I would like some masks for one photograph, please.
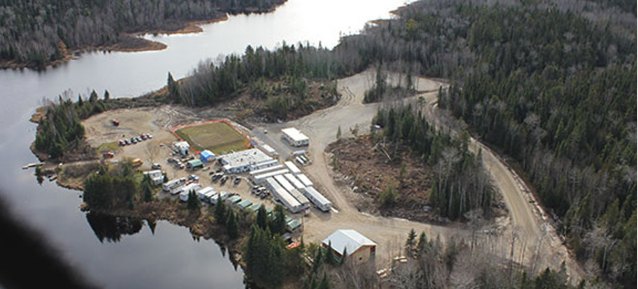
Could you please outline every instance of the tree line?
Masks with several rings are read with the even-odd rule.
[[[442,216],[455,220],[463,217],[465,213],[477,209],[487,214],[491,209],[494,191],[482,163],[481,155],[476,155],[468,150],[470,138],[467,132],[462,133],[456,138],[437,130],[427,122],[421,111],[410,105],[379,109],[372,121],[372,125],[378,125],[383,128],[383,138],[394,145],[396,150],[401,144],[410,149],[415,158],[419,158],[434,170],[436,175],[429,194],[429,201],[439,212]],[[385,199],[383,192],[380,197]]]
[[[549,289],[594,288],[604,288],[600,279],[589,282],[583,279],[573,285],[569,282],[565,263],[563,262],[558,270],[547,268],[537,273],[529,270],[528,268],[512,264],[504,265],[490,250],[487,245],[471,246],[464,240],[452,238],[443,245],[439,237],[429,238],[424,231],[418,235],[415,231],[411,230],[406,239],[403,250],[407,262],[395,264],[393,272],[384,282],[392,288],[445,288],[454,287],[479,288]]]
[[[284,0],[256,0],[244,1],[222,0],[178,0],[174,1],[158,0],[130,0],[116,1],[94,0],[2,0],[0,4],[0,61],[13,61],[42,67],[65,56],[67,49],[78,49],[86,47],[96,47],[115,44],[123,40],[124,33],[128,33],[151,30],[178,30],[188,21],[209,20],[225,16],[226,13],[265,12],[284,2]]]
[[[247,47],[243,55],[228,55],[218,63],[207,61],[201,62],[183,81],[176,81],[169,72],[167,82],[169,99],[174,102],[189,106],[214,105],[222,101],[234,98],[240,93],[248,91],[252,98],[264,100],[267,104],[267,108],[272,114],[284,118],[290,110],[300,107],[307,97],[308,89],[307,80],[324,80],[327,84],[324,90],[327,97],[337,97],[336,85],[329,83],[333,79],[362,70],[362,66],[345,64],[341,60],[344,56],[321,47],[317,48],[307,45],[288,45],[284,42],[281,47],[272,51],[259,47],[255,49],[251,46]],[[269,85],[270,81],[276,81],[277,85]]]
[[[344,38],[337,48],[357,51],[361,65],[371,66],[382,62],[389,70],[416,71],[422,75],[450,78],[451,87],[439,95],[439,107],[446,109],[469,125],[472,132],[515,159],[532,182],[543,205],[555,216],[559,232],[567,236],[568,245],[582,262],[593,261],[606,279],[617,285],[633,287],[636,277],[636,233],[632,226],[636,221],[636,65],[635,12],[626,9],[636,3],[620,1],[583,1],[575,4],[568,1],[532,2],[503,1],[497,5],[475,1],[420,1],[398,11],[400,17],[365,28],[363,34]]]

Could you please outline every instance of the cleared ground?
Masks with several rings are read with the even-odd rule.
[[[224,122],[214,122],[205,124],[188,127],[176,130],[175,133],[185,140],[197,151],[201,151],[205,149],[210,150],[216,154],[223,154],[232,151],[239,151],[247,148],[246,146],[247,138],[238,132],[233,128]]]

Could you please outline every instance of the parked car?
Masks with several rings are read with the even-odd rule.
[[[112,122],[112,124],[117,127],[118,125],[119,127],[120,122],[114,119],[110,121]]]
[[[151,134],[146,134],[146,136],[148,139],[152,139],[153,137],[153,135]]]
[[[188,180],[195,181],[195,182],[199,180],[199,177],[195,175],[189,175],[188,178]]]
[[[132,144],[136,144],[137,143],[137,139],[135,138],[131,138],[131,140],[130,140]]]
[[[147,139],[146,135],[142,134],[141,133],[139,137],[143,140],[146,140]]]
[[[142,142],[142,139],[138,137],[134,138],[138,141],[136,142]]]
[[[220,182],[221,186],[222,184],[223,186],[228,179],[228,176],[226,175],[225,175],[221,178]]]
[[[216,181],[224,176],[222,173],[216,173],[216,174],[212,176],[211,180],[214,182],[216,182]]]
[[[207,167],[203,167],[202,170],[202,171],[206,171],[210,170],[210,168],[208,165]]]
[[[119,140],[119,146],[125,146],[126,144],[124,140]]]
[[[167,160],[167,163],[173,163],[174,161],[174,159],[172,158],[167,158],[166,162]]]
[[[112,152],[107,152],[103,154],[103,158],[112,158],[114,157],[114,153]]]
[[[234,180],[234,185],[236,185],[240,183],[242,179],[241,176],[237,176]]]
[[[124,142],[125,145],[129,145],[132,143],[127,139],[125,139]]]
[[[153,164],[152,164],[151,168],[154,169],[161,169],[161,165],[159,163],[155,163]]]

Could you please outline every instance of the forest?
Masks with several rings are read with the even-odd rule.
[[[469,151],[469,134],[465,131],[455,138],[430,126],[420,111],[410,105],[399,107],[392,107],[385,109],[380,109],[372,121],[372,125],[378,125],[383,128],[383,140],[392,144],[396,151],[401,144],[409,149],[416,159],[420,159],[433,169],[435,177],[432,186],[429,190],[429,203],[438,211],[441,216],[453,220],[462,219],[467,212],[474,211],[488,215],[491,210],[494,190],[482,162],[481,156]],[[382,192],[379,198],[383,198],[385,192]]]
[[[382,63],[390,69],[402,71],[418,71],[421,75],[449,78],[451,87],[439,95],[439,107],[449,110],[468,125],[470,132],[480,139],[513,158],[533,185],[542,204],[554,218],[556,228],[567,237],[567,244],[582,263],[593,268],[613,284],[630,288],[636,285],[636,47],[635,13],[617,10],[626,6],[620,2],[601,1],[601,6],[593,2],[585,2],[591,8],[601,9],[598,17],[564,1],[556,1],[550,4],[527,1],[490,6],[474,2],[417,2],[399,11],[401,18],[382,22],[370,27],[360,35],[344,38],[339,46],[358,47],[361,64],[374,65]],[[624,24],[628,18],[633,21],[633,27]],[[605,20],[604,15],[616,15]]]
[[[93,0],[1,0],[0,4],[0,62],[7,62],[11,61],[37,67],[44,67],[54,61],[66,57],[67,49],[71,50],[112,45],[127,39],[125,34],[146,31],[172,31],[180,29],[189,21],[197,21],[212,20],[229,14],[270,11],[278,5],[282,4],[285,0],[255,0],[245,1],[223,0],[129,0],[115,1]]]

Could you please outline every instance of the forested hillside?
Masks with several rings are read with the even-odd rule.
[[[137,0],[108,1],[100,0],[0,0],[0,62],[14,62],[42,67],[53,61],[63,58],[69,49],[110,45],[117,43],[123,39],[123,33],[158,30],[176,30],[182,28],[187,21],[210,20],[221,17],[228,13],[256,12],[268,11],[286,0],[255,0],[245,1],[223,0]]]
[[[595,2],[545,1],[508,1],[491,7],[480,1],[422,1],[399,11],[401,18],[380,22],[369,28],[361,35],[345,38],[339,48],[358,52],[363,65],[382,63],[393,70],[416,71],[424,75],[450,78],[451,88],[440,95],[439,105],[464,121],[479,138],[515,159],[532,183],[543,206],[553,215],[559,232],[566,236],[568,245],[581,261],[615,284],[630,288],[635,287],[636,267],[636,58],[635,1],[599,1]]]

